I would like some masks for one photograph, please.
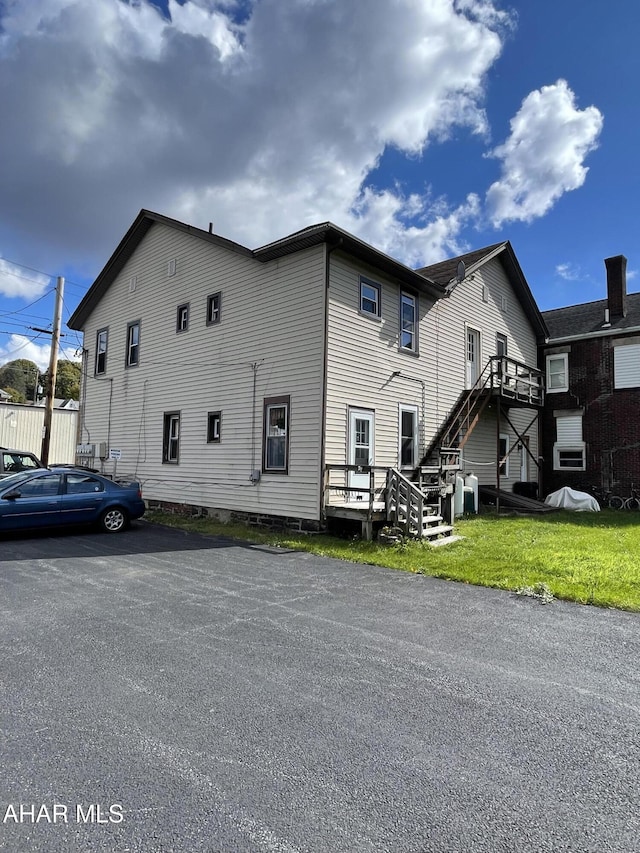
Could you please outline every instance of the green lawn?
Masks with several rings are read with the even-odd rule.
[[[390,546],[356,540],[350,541],[324,535],[267,534],[239,525],[226,525],[207,519],[191,519],[155,512],[145,515],[148,520],[199,532],[273,544],[352,561],[383,566],[468,583],[512,590],[544,584],[555,597],[593,605],[640,611],[640,513],[608,510],[600,513],[580,513],[560,512],[540,517],[501,517],[485,515],[456,521],[456,532],[466,537],[460,542],[438,549],[416,542]]]

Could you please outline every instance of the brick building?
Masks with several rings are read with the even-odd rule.
[[[541,365],[546,371],[546,404],[541,418],[542,480],[542,496],[565,485],[583,489],[590,485],[628,496],[631,485],[640,488],[640,293],[626,294],[626,258],[622,255],[606,259],[607,299],[542,312],[549,331],[549,338],[541,348]]]

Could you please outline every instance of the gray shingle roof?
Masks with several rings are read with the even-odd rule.
[[[623,331],[635,327],[640,327],[640,293],[632,293],[626,295],[627,316],[622,318],[611,318],[611,326],[603,328],[607,299],[605,299],[541,312],[549,330],[549,338],[553,339],[592,334],[596,332],[606,331],[606,329]]]
[[[502,242],[480,249],[419,269],[420,274],[426,276],[437,283],[445,286],[454,279],[456,278],[457,268],[460,261],[464,262],[466,268],[468,269],[494,251],[506,243]]]

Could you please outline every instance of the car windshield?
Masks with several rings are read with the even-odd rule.
[[[0,488],[3,494],[16,488],[18,485],[31,477],[32,473],[24,471],[10,475],[0,480]]]

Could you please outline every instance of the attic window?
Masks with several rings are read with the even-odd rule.
[[[177,259],[171,259],[168,263],[167,273],[168,277],[173,277],[176,273],[177,263]]]
[[[132,276],[129,280],[129,293],[132,293],[136,291],[137,285],[137,276]]]
[[[508,310],[508,303],[507,296],[502,294],[501,299],[501,309],[504,313]]]
[[[487,285],[483,283],[482,288],[482,301],[486,303],[488,303],[489,299],[489,290]]]

